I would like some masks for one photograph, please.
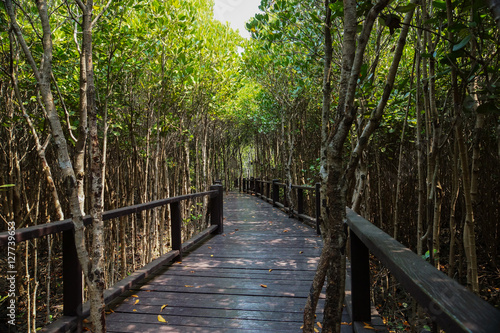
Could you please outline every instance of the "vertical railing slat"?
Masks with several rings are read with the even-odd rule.
[[[82,271],[76,250],[74,234],[74,229],[63,231],[63,314],[66,316],[72,316],[81,317],[83,297],[83,278]],[[77,332],[82,332],[82,325],[81,318],[79,318],[77,326]]]
[[[365,245],[354,232],[350,232],[351,269],[352,307],[352,321],[362,321],[367,322],[371,321],[370,289],[369,249]]]
[[[321,235],[320,223],[321,219],[321,204],[320,189],[321,185],[320,183],[316,183],[315,188],[315,196],[316,216],[316,230],[318,235]]]
[[[182,222],[180,202],[175,202],[170,204],[171,216],[171,240],[172,250],[176,250],[179,251],[179,255],[174,259],[182,262],[182,234],[181,230]]]

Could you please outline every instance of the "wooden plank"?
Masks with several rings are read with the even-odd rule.
[[[114,311],[120,311],[121,306],[129,305],[148,305],[161,307],[163,305],[168,304],[168,306],[200,307],[226,309],[271,311],[302,312],[305,304],[305,299],[296,297],[279,297],[256,295],[244,295],[214,294],[200,293],[194,296],[189,293],[151,291],[141,290],[134,290],[129,295],[118,307],[113,308]],[[320,298],[319,305],[324,304],[324,300]],[[133,294],[138,297],[129,296]],[[138,298],[139,300],[138,304],[136,304]]]
[[[347,214],[349,227],[379,260],[388,268],[398,281],[420,304],[430,316],[432,320],[436,321],[441,328],[448,332],[500,332],[500,312],[486,302],[469,291],[464,287],[438,270],[384,232],[351,210]]]

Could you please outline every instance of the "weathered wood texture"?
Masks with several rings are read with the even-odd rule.
[[[283,212],[252,196],[231,193],[224,201],[224,233],[213,237],[191,252],[185,254],[182,263],[174,263],[125,298],[107,318],[107,332],[301,332],[303,310],[320,253],[321,239],[312,228],[286,216]],[[343,325],[343,332],[352,332],[351,325]],[[322,321],[322,314],[318,311],[317,320]],[[347,312],[342,321],[349,322]],[[166,322],[159,322],[159,314]],[[322,309],[323,300],[321,300],[318,309]]]
[[[438,270],[384,232],[351,210],[347,210],[348,224],[352,233],[356,233],[357,247],[367,246],[362,252],[369,251],[376,256],[398,281],[418,302],[428,314],[439,326],[447,332],[467,332],[496,333],[500,332],[500,312],[492,306]],[[355,266],[368,266],[367,263],[356,263],[352,257],[353,277],[354,284]]]

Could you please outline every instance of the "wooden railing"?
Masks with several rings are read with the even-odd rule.
[[[104,212],[103,217],[104,221],[167,205],[170,205],[171,219],[171,251],[154,260],[105,291],[104,296],[105,303],[108,304],[129,289],[157,271],[164,265],[170,262],[181,260],[183,253],[201,241],[207,236],[214,233],[223,234],[223,192],[221,184],[210,186],[210,191],[163,199],[142,204],[120,208]],[[63,317],[42,329],[42,332],[65,332],[69,330],[82,331],[81,320],[89,315],[90,309],[88,304],[83,304],[82,288],[83,284],[82,272],[76,252],[74,236],[74,225],[71,219],[53,222],[17,230],[14,235],[4,232],[0,233],[0,248],[10,246],[12,242],[19,243],[53,234],[62,233],[63,265]],[[180,202],[204,196],[209,196],[209,203],[208,212],[210,216],[210,227],[183,243],[181,230],[182,222]],[[84,221],[85,226],[91,224],[92,220],[90,216],[85,216]]]
[[[318,183],[314,186],[309,186],[291,185],[292,191],[296,191],[296,209],[291,210],[290,198],[287,197],[287,184],[278,182],[280,180],[265,181],[258,178],[244,178],[242,184],[242,191],[247,193],[254,194],[276,207],[282,208],[292,216],[294,216],[303,221],[315,226],[318,234],[320,234],[319,222],[320,224],[319,216],[320,200],[320,184]],[[310,211],[315,212],[314,216],[306,215],[304,209],[304,191],[311,191],[314,195],[314,208]]]
[[[350,244],[351,294],[349,298],[351,302],[348,306],[354,324],[372,321],[370,298],[370,279],[369,256],[371,252],[391,273],[405,290],[415,299],[428,315],[431,321],[447,332],[467,332],[496,333],[500,332],[500,312],[485,301],[431,265],[416,254],[370,222],[351,210],[347,209],[347,224],[349,231]],[[275,180],[271,182],[253,179],[244,179],[242,191],[261,197],[271,203],[286,208],[286,197],[283,204],[279,205],[279,186],[288,186]],[[316,189],[316,216],[318,216],[320,200],[318,183]],[[314,187],[292,186],[296,190],[312,190]],[[303,196],[298,195],[298,208]],[[269,183],[273,192],[269,192]]]

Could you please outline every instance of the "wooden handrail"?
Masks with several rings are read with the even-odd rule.
[[[415,299],[426,311],[432,320],[447,332],[482,332],[487,333],[500,332],[500,312],[483,300],[421,258],[416,254],[367,220],[347,208],[347,221],[351,234],[351,253],[353,316],[359,316],[360,320],[365,320],[369,313],[370,287],[369,274],[367,278],[369,252],[376,256],[398,281]]]
[[[104,221],[123,216],[129,215],[143,211],[173,203],[187,200],[209,195],[212,198],[219,194],[216,190],[209,191],[162,199],[146,203],[129,206],[103,212],[103,219]],[[71,219],[64,219],[66,220],[52,222],[29,227],[16,230],[15,235],[15,241],[16,243],[25,241],[73,229],[73,223]],[[0,235],[0,247],[7,246],[9,236],[8,232],[2,232]],[[92,220],[90,216],[85,216],[83,219],[86,226],[90,224]]]
[[[201,241],[207,236],[214,233],[222,233],[223,227],[223,185],[217,184],[210,187],[210,191],[203,192],[162,199],[146,203],[129,206],[103,212],[103,220],[109,220],[115,218],[129,215],[169,204],[171,205],[171,233],[172,251],[171,251],[143,267],[105,291],[105,303],[108,304],[122,294],[144,279],[160,269],[165,264],[174,260],[181,260],[183,252]],[[71,329],[82,331],[81,319],[89,315],[89,304],[82,304],[82,288],[83,284],[82,273],[76,251],[74,236],[74,225],[71,219],[48,223],[16,230],[14,237],[16,243],[22,242],[61,232],[63,233],[63,317],[42,329],[42,332],[65,332]],[[180,202],[204,196],[210,196],[208,212],[210,216],[211,226],[186,242],[182,243],[181,226]],[[0,247],[7,246],[9,241],[9,232],[1,232],[0,237]],[[85,226],[91,224],[92,220],[90,216],[85,216],[84,221]]]

